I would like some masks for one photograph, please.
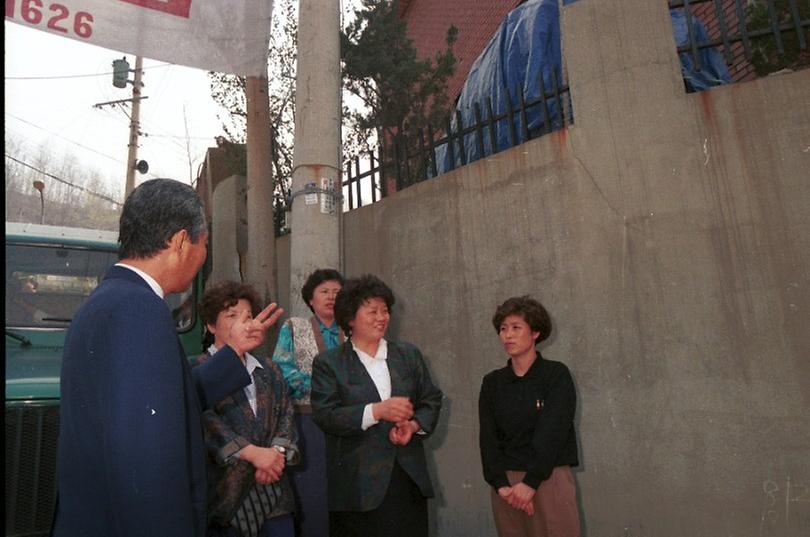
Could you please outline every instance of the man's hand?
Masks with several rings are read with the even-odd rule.
[[[374,419],[378,421],[383,420],[395,423],[410,420],[413,416],[413,407],[408,397],[396,396],[381,402],[372,404],[372,412]]]
[[[420,428],[419,424],[414,420],[409,420],[405,421],[397,422],[395,426],[389,431],[389,440],[396,445],[406,445],[409,443],[413,436]]]
[[[244,311],[237,320],[233,323],[225,341],[240,357],[262,344],[267,330],[273,325],[284,312],[283,308],[277,307],[277,303],[271,303],[254,318],[251,319],[248,311]]]
[[[255,476],[256,481],[261,484],[269,484],[278,481],[283,473],[286,463],[284,454],[273,448],[269,448],[259,447],[251,444],[242,449],[241,454],[241,458],[251,463],[256,469]]]

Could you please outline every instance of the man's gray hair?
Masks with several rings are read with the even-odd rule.
[[[189,234],[192,242],[196,243],[207,230],[203,205],[199,196],[191,186],[169,179],[153,179],[143,183],[133,190],[124,203],[119,223],[119,259],[134,258],[143,259],[153,257],[166,248],[171,237],[179,231],[186,230]]]

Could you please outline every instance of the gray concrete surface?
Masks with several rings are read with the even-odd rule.
[[[690,95],[684,92],[665,2],[642,0],[582,0],[563,10],[564,47],[576,121],[571,127],[420,184],[344,216],[345,270],[350,277],[371,271],[386,280],[398,296],[390,336],[418,344],[446,397],[438,430],[427,442],[438,498],[430,504],[433,536],[495,536],[478,450],[477,398],[482,375],[506,362],[490,320],[496,305],[509,296],[529,293],[544,302],[552,314],[555,330],[541,349],[547,357],[565,362],[572,370],[578,390],[577,423],[582,464],[576,472],[585,537],[803,537],[810,534],[810,136],[810,69]],[[279,285],[290,281],[288,238],[279,245]]]
[[[482,376],[506,360],[490,322],[495,306],[509,296],[529,293],[546,303],[557,327],[542,352],[572,368],[579,395],[578,421],[582,466],[576,471],[585,536],[606,536],[804,536],[810,534],[810,96],[810,70],[685,95],[665,2],[584,0],[565,9],[563,23],[567,66],[576,120],[573,126],[403,191],[345,216],[346,271],[350,276],[372,271],[388,282],[398,295],[391,335],[419,345],[446,397],[439,431],[427,442],[439,495],[432,507],[433,535],[490,536],[495,534],[477,448],[477,398]]]
[[[239,252],[245,250],[246,236],[246,224],[244,217],[246,212],[245,199],[246,177],[234,175],[220,182],[214,190],[211,196],[213,206],[212,211],[216,217],[211,220],[211,236],[209,242],[212,267],[208,282],[217,282],[225,280],[242,281],[240,270],[240,257]]]

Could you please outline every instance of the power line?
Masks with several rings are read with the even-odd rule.
[[[6,153],[5,157],[50,178],[67,185],[114,204],[120,207],[121,203],[107,196],[98,193],[76,184],[72,183],[54,175],[39,169],[27,163],[13,157]]]
[[[169,134],[146,134],[150,137],[161,138],[171,138],[184,140],[187,138],[193,140],[215,140],[218,135],[214,136],[189,136]]]
[[[5,114],[23,123],[27,124],[73,144],[84,149],[95,153],[117,162],[126,164],[125,161],[101,152],[97,150],[65,137],[38,125],[7,112]]]
[[[61,75],[47,76],[12,77],[4,77],[4,80],[49,80],[66,79],[83,78],[105,76],[113,75],[113,71],[101,73],[91,74]],[[142,68],[144,70],[176,65],[171,63],[161,64]]]

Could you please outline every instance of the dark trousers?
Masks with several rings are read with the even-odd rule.
[[[293,516],[288,514],[268,519],[264,522],[257,535],[259,537],[295,537]],[[232,526],[225,527],[209,526],[207,533],[207,537],[243,537],[239,529]]]
[[[315,425],[311,414],[296,413],[295,418],[299,433],[298,446],[302,454],[301,465],[289,467],[289,474],[292,480],[296,495],[297,510],[296,517],[296,526],[297,537],[329,537],[328,508],[326,491],[327,481],[325,437],[323,432]]]
[[[395,463],[386,494],[380,506],[370,511],[330,511],[330,537],[428,537],[427,501],[415,483],[399,465]]]

